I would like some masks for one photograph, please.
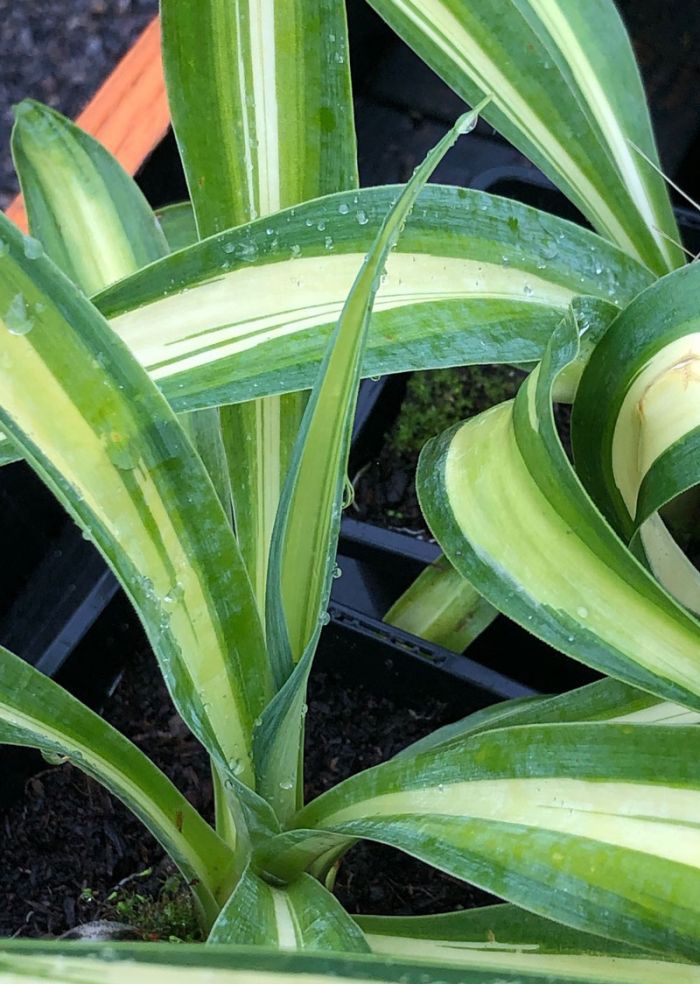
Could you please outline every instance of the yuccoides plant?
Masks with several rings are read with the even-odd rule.
[[[28,102],[19,111],[13,145],[34,238],[24,238],[3,220],[0,265],[0,420],[4,461],[25,457],[111,564],[141,619],[179,714],[212,757],[217,819],[212,828],[140,751],[81,704],[5,650],[0,650],[0,739],[64,756],[111,789],[144,820],[192,886],[212,948],[110,950],[144,981],[177,973],[232,981],[294,973],[383,980],[622,980],[692,980],[696,970],[673,960],[697,958],[700,948],[700,866],[696,817],[700,806],[698,625],[636,560],[587,497],[559,444],[551,418],[552,397],[575,399],[574,442],[585,483],[623,535],[636,534],[652,568],[670,588],[655,511],[689,483],[690,404],[667,401],[664,379],[688,391],[695,266],[654,281],[682,262],[673,214],[661,179],[641,86],[624,30],[610,2],[595,0],[586,9],[555,0],[384,2],[374,5],[452,85],[551,175],[589,217],[598,234],[509,201],[465,189],[423,186],[442,153],[477,117],[469,113],[420,167],[406,188],[357,189],[344,4],[285,0],[163,0],[164,57],[173,119],[192,199],[155,218],[132,182],[102,148],[52,111]],[[473,362],[504,362],[535,366],[516,399],[440,438],[424,453],[419,480],[425,512],[452,565],[490,602],[566,652],[616,677],[568,695],[500,705],[464,719],[304,805],[301,792],[305,688],[330,591],[354,403],[360,376]],[[331,894],[336,865],[358,837],[390,844],[517,904],[421,919],[350,917]],[[0,965],[12,975],[109,980],[125,973],[123,964],[72,960],[6,944]],[[344,951],[354,958],[271,956],[264,948]]]

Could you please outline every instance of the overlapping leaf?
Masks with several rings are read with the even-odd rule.
[[[3,941],[0,951],[0,971],[11,984],[46,979],[61,984],[121,984],[126,979],[137,984],[245,984],[262,979],[267,984],[321,984],[328,981],[380,982],[391,984],[503,984],[503,979],[523,984],[698,984],[700,972],[697,966],[663,960],[580,955],[565,960],[558,956],[492,953],[476,953],[471,967],[458,966],[421,960],[387,958],[378,956],[282,953],[256,948],[220,945],[215,947],[187,944],[120,944],[102,947],[39,941]]]
[[[106,557],[139,612],[179,711],[197,736],[228,767],[249,779],[251,725],[270,696],[261,631],[236,544],[210,482],[170,408],[126,348],[83,295],[6,220],[0,219],[6,250],[0,261],[0,377],[2,384],[1,425]]]
[[[615,723],[566,723],[494,728],[413,756],[400,757],[347,780],[309,804],[294,820],[295,829],[277,837],[257,855],[265,870],[284,878],[305,867],[324,850],[323,837],[369,838],[401,849],[437,867],[539,914],[573,927],[672,955],[696,959],[700,951],[698,912],[700,905],[700,840],[696,820],[700,799],[700,774],[695,753],[700,752],[700,733],[697,728]]]
[[[315,879],[305,874],[288,886],[271,886],[248,869],[238,883],[211,932],[208,942],[219,944],[233,943],[288,950],[305,950],[368,953],[369,948],[361,930],[336,899]]]
[[[657,510],[700,481],[698,450],[700,435],[700,346],[700,318],[697,301],[700,284],[700,266],[692,264],[660,280],[640,295],[615,321],[593,353],[590,367],[584,372],[574,410],[572,432],[577,469],[594,499],[623,537],[639,539],[640,553],[656,576],[676,598],[696,613],[700,611],[700,574],[677,545]]]
[[[426,445],[418,469],[419,496],[426,519],[449,559],[494,606],[563,652],[627,682],[665,698],[696,709],[700,708],[700,626],[653,580],[612,531],[584,491],[561,446],[552,419],[551,390],[558,371],[574,359],[578,345],[573,315],[556,331],[542,363],[521,388],[515,403],[505,403],[445,433]]]
[[[596,229],[661,275],[683,263],[676,226],[663,180],[634,147],[658,164],[646,101],[629,39],[612,0],[590,0],[585,5],[561,0],[497,0],[477,4],[464,0],[370,0],[372,5],[417,52],[457,93],[473,105],[487,93],[493,97],[485,117],[549,176],[588,217]]]

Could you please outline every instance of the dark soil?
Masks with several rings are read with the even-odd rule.
[[[3,873],[0,936],[28,936],[57,935],[82,922],[116,915],[107,901],[116,885],[124,880],[144,898],[157,896],[172,870],[158,845],[124,806],[70,765],[46,767],[26,783],[25,794],[0,816],[0,869]],[[381,697],[328,671],[312,675],[307,722],[307,797],[311,798],[349,775],[377,763],[449,720],[441,703],[420,698],[412,703]],[[206,755],[176,715],[150,652],[142,641],[125,669],[121,682],[105,709],[105,717],[147,752],[208,819],[212,818],[212,788]],[[349,911],[404,914],[446,911],[469,906],[488,897],[397,852],[379,846],[356,846],[341,866],[336,892]],[[122,622],[133,620],[124,602],[119,613]],[[133,625],[132,640],[139,634]]]
[[[389,424],[384,444],[377,458],[365,463],[353,480],[355,491],[354,509],[356,518],[394,529],[406,530],[419,535],[429,535],[418,502],[415,485],[415,474],[421,449],[429,439],[455,424],[515,396],[525,374],[511,367],[486,365],[461,367],[411,374],[397,419]]]

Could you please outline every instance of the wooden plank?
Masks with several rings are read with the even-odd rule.
[[[160,22],[157,16],[148,26],[109,76],[77,119],[78,125],[99,140],[120,162],[129,173],[133,175],[165,135],[169,125],[169,111],[162,64]],[[6,210],[7,216],[26,232],[27,222],[22,196],[18,195]]]

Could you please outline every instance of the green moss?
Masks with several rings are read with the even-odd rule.
[[[202,935],[198,923],[192,894],[178,875],[171,875],[165,881],[155,897],[132,890],[118,889],[107,899],[106,917],[127,924],[137,930],[145,940],[179,942],[202,942]]]
[[[454,424],[514,396],[525,374],[512,367],[487,365],[452,368],[412,374],[401,410],[389,437],[387,451],[401,459],[417,457],[426,441]]]

